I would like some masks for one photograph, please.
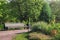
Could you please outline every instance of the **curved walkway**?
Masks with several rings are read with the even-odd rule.
[[[14,38],[17,33],[29,32],[28,31],[28,30],[13,30],[9,31],[0,31],[0,40],[12,40],[13,36]]]

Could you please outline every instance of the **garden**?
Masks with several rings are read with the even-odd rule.
[[[51,1],[45,0],[47,1],[43,0],[12,0],[8,1],[6,0],[2,0],[4,1],[0,1],[0,31],[3,30],[4,30],[5,25],[3,24],[8,23],[12,23],[10,22],[17,23],[22,23],[30,25],[29,29],[32,30],[26,33],[17,34],[12,40],[60,40],[60,1]],[[22,27],[22,29],[23,29],[23,28]],[[12,29],[11,28],[11,30],[12,30]],[[15,29],[14,28],[14,30],[15,30]]]

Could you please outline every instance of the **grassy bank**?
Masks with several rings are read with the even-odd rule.
[[[20,34],[16,35],[16,37],[12,40],[28,40],[28,33],[22,33],[24,34]]]

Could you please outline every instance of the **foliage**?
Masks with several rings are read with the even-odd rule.
[[[6,5],[5,1],[0,1],[0,23],[6,18],[3,18],[7,15],[5,15],[6,13],[5,12],[5,8],[6,6],[4,5]],[[5,6],[5,7],[4,7],[4,6]]]
[[[52,29],[51,25],[48,24],[44,22],[38,22],[34,24],[33,23],[32,30],[33,31],[42,31],[44,33],[49,34]]]
[[[19,22],[22,21],[20,22],[24,21],[28,22],[30,19],[30,22],[37,21],[39,16],[40,16],[41,11],[44,3],[44,0],[11,0],[10,2],[6,1],[1,1],[0,4],[1,8],[0,6],[0,20],[4,22]],[[33,15],[33,16],[32,17],[32,15]]]
[[[60,33],[59,29],[60,31],[60,24],[59,23],[55,24],[56,23],[52,24],[48,24],[45,22],[36,22],[38,23],[34,23],[32,26],[32,31],[40,31],[46,34],[51,34],[51,31],[56,30],[58,34],[59,31]]]
[[[40,16],[40,20],[47,21],[45,22],[50,22],[52,19],[52,14],[50,6],[48,3],[45,3],[43,6],[43,8]]]
[[[33,32],[34,31],[39,31],[40,29],[39,30],[40,24],[41,23],[33,23],[32,28],[31,26]]]
[[[4,28],[2,24],[0,24],[0,30],[3,30]]]
[[[41,40],[40,35],[39,33],[35,32],[31,33],[29,35],[29,40]]]
[[[28,37],[28,33],[22,33],[24,34],[19,34],[12,40],[28,40],[27,35]]]
[[[47,17],[47,15],[45,15],[47,18],[50,18],[51,15],[50,14],[51,11],[50,11],[49,5],[45,3],[45,1],[44,0],[11,0],[9,3],[8,1],[1,1],[0,4],[1,7],[0,7],[0,20],[4,22],[20,22],[20,21],[23,22],[23,21],[29,22],[30,21],[30,22],[33,22],[33,21],[38,21],[39,18],[38,18],[40,15],[41,14],[41,11],[45,11],[44,13],[48,14],[49,17]],[[45,7],[43,7],[44,5]],[[42,8],[44,9],[42,10]],[[45,5],[46,5],[46,6]],[[43,14],[43,13],[42,13]],[[33,16],[32,15],[33,15]],[[42,16],[42,15],[41,16]]]
[[[60,40],[60,23],[55,23],[55,27],[54,28],[58,31],[56,35],[54,36],[54,40]]]
[[[17,21],[18,22],[20,20],[17,20],[18,14],[17,15],[18,12],[17,7],[14,7],[15,4],[12,2],[4,1],[0,1],[1,5],[0,6],[0,22],[16,22]]]
[[[27,21],[28,23],[29,19],[30,17],[30,21],[34,21],[38,20],[38,16],[40,15],[43,5],[44,1],[42,0],[15,0],[14,2],[16,3],[18,10],[18,19],[20,19],[22,21]],[[33,15],[33,16],[32,17],[32,15]]]
[[[55,23],[55,25],[54,29],[56,29],[59,33],[60,31],[60,23]]]
[[[54,40],[60,40],[60,34],[56,34],[58,35],[55,35]]]
[[[38,21],[39,18],[38,19],[39,15],[41,20],[50,21],[51,20],[51,10],[50,10],[50,7],[49,4],[45,3],[44,0],[11,0],[10,2],[7,2],[7,1],[0,1],[0,5],[1,7],[0,7],[0,22],[20,22],[21,21],[21,22],[27,23],[27,22],[35,22]],[[40,23],[35,25],[36,27],[33,28],[33,30],[48,30],[48,27],[46,27],[48,24],[47,23]],[[41,26],[41,29],[40,26]],[[46,14],[46,15],[45,15]],[[43,16],[44,16],[44,17]],[[45,25],[44,25],[45,24]],[[46,27],[46,28],[45,27]],[[44,29],[45,28],[45,29]]]
[[[50,4],[52,11],[53,14],[59,14],[59,12],[60,8],[59,10],[60,6],[59,7],[60,3],[60,2],[51,2]]]
[[[52,11],[53,14],[51,15],[56,15],[56,21],[59,22],[60,18],[60,1],[56,2],[51,2],[50,4]]]

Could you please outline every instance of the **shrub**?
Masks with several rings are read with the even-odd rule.
[[[55,29],[58,31],[56,35],[54,36],[54,40],[60,40],[60,23],[56,23],[55,25]]]
[[[54,23],[52,26],[52,30],[56,30],[58,34],[60,31],[60,23]]]
[[[53,30],[56,30],[56,32],[58,28],[56,28],[58,27],[54,25],[56,24],[48,24],[45,22],[36,22],[38,23],[34,23],[32,26],[32,31],[40,31],[46,34],[51,34],[52,29]]]
[[[58,35],[55,35],[54,40],[60,40],[60,34],[56,34]]]
[[[49,23],[52,19],[52,14],[50,6],[48,3],[44,3],[42,10],[42,11],[39,18],[41,18],[39,19]]]
[[[33,31],[41,31],[47,34],[49,34],[49,33],[51,29],[51,24],[50,27],[47,23],[43,22],[38,22],[34,24],[33,23],[32,30]]]
[[[3,30],[4,29],[2,24],[0,24],[0,30]]]
[[[40,23],[35,23],[34,25],[33,23],[32,30],[33,31],[39,31],[40,29]]]
[[[55,26],[56,30],[60,31],[60,23],[56,23]]]

